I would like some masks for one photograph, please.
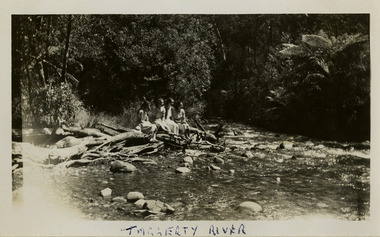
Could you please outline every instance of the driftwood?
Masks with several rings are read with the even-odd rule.
[[[97,129],[93,128],[86,128],[74,127],[70,127],[62,126],[63,130],[71,133],[79,137],[85,137],[89,136],[98,137],[110,137],[110,136],[101,132]]]
[[[136,130],[132,129],[126,128],[122,126],[113,126],[103,123],[99,123],[97,124],[106,128],[108,128],[120,133],[129,132],[133,132]]]
[[[119,152],[120,154],[129,155],[145,153],[154,151],[157,149],[162,147],[163,146],[163,142],[158,142],[154,143],[151,143],[143,145],[133,146],[129,147],[125,147],[123,150]]]
[[[148,142],[150,137],[140,132],[124,132],[126,133],[121,133],[109,138],[108,140],[104,142],[94,150],[97,150],[104,146],[114,144],[121,141],[123,141],[126,143],[123,145],[128,145],[143,144]]]
[[[218,140],[215,135],[211,133],[206,131],[204,127],[196,120],[194,120],[195,124],[204,132],[204,138],[205,140],[210,142],[212,143],[216,143]]]
[[[23,166],[23,161],[39,165],[45,168],[49,168],[59,164],[63,167],[75,167],[87,165],[95,161],[100,161],[106,159],[118,159],[139,162],[146,164],[157,164],[152,160],[136,157],[141,154],[151,154],[159,151],[162,147],[167,146],[176,147],[184,149],[190,145],[196,144],[198,147],[207,144],[210,146],[211,142],[217,141],[214,135],[206,131],[202,125],[197,121],[195,121],[201,130],[193,129],[197,135],[189,138],[178,135],[170,134],[157,134],[157,138],[160,142],[149,142],[149,136],[138,131],[121,127],[116,127],[101,123],[96,126],[101,129],[89,128],[71,127],[63,126],[60,133],[60,137],[67,136],[47,148],[35,146],[29,143],[21,142],[12,142],[13,171]],[[46,129],[38,133],[56,135],[58,130],[50,131]],[[26,130],[29,134],[32,130]],[[200,138],[204,138],[203,142]]]
[[[96,127],[103,133],[108,134],[106,135],[114,136],[120,133],[120,132],[117,131],[113,129],[106,127],[102,125],[97,125]]]

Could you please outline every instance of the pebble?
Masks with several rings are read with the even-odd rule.
[[[326,147],[324,145],[320,144],[321,145],[318,145],[314,148],[318,149],[322,149]]]
[[[116,197],[112,198],[112,202],[119,202],[120,203],[127,202],[127,201],[124,197],[120,196],[118,197]]]
[[[214,170],[220,170],[221,168],[215,165],[210,165],[211,169]]]
[[[176,169],[176,172],[179,173],[187,173],[191,171],[189,168],[185,167],[180,167]]]
[[[279,149],[288,149],[293,147],[293,143],[292,143],[288,141],[285,141],[281,142],[281,144],[276,148]]]
[[[235,172],[235,170],[234,169],[230,169],[229,172],[230,174],[234,174]]]
[[[165,203],[163,209],[162,207],[162,211],[167,213],[170,214],[175,212],[175,209],[171,206],[169,204]]]
[[[214,163],[220,164],[224,164],[224,160],[221,158],[216,157],[214,160]]]
[[[248,158],[249,159],[253,158],[254,157],[252,153],[253,152],[248,151],[244,153],[244,156]]]
[[[185,157],[183,160],[184,162],[189,164],[192,165],[193,165],[193,159],[189,156]]]

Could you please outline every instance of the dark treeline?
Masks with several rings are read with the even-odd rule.
[[[189,116],[216,116],[250,123],[283,132],[296,133],[325,138],[351,140],[370,139],[370,67],[369,36],[369,15],[342,14],[320,15],[293,14],[289,15],[267,15],[16,15],[12,15],[12,99],[13,127],[57,125],[61,120],[73,123],[81,117],[77,115],[84,112],[98,113],[103,112],[115,115],[135,110],[143,97],[153,100],[159,97],[172,97],[183,102]]]

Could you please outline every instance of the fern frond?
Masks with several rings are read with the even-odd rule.
[[[331,48],[332,44],[332,42],[328,39],[318,35],[303,35],[302,37],[302,41],[312,48],[318,48],[327,49]]]

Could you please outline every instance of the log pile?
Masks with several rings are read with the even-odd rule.
[[[36,146],[26,142],[12,142],[12,170],[14,171],[24,165],[22,163],[35,164],[41,167],[51,168],[53,166],[59,164],[60,166],[73,167],[87,165],[95,161],[99,161],[108,159],[113,160],[121,160],[135,162],[141,162],[149,164],[155,163],[149,159],[137,158],[135,157],[145,154],[151,154],[157,152],[164,147],[178,148],[182,149],[202,145],[211,145],[208,140],[215,141],[214,137],[212,136],[202,128],[203,134],[197,133],[191,138],[186,138],[182,136],[170,134],[157,134],[158,142],[150,142],[149,137],[139,131],[121,127],[112,126],[101,123],[95,128],[68,127],[64,126],[60,129],[46,135],[49,136],[57,136],[57,131],[61,139],[57,142],[47,147]]]

